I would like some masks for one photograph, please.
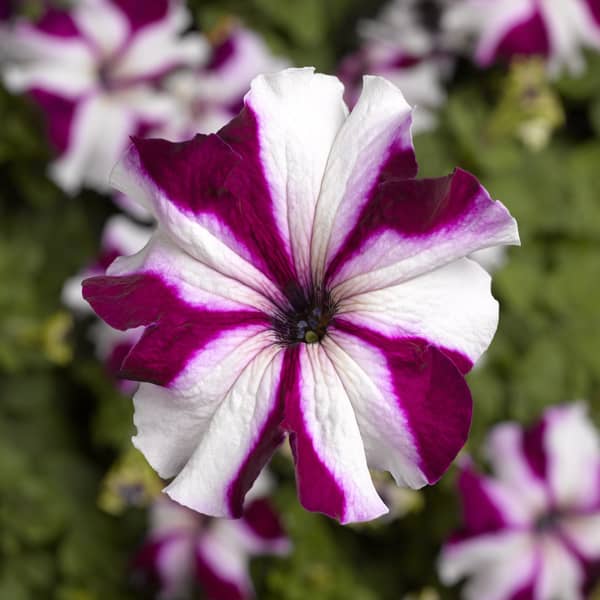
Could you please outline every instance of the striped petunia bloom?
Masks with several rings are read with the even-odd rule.
[[[463,589],[463,597],[469,600],[574,600],[583,599],[598,573],[600,557],[600,445],[597,431],[587,416],[585,406],[578,403],[548,409],[541,420],[528,430],[515,423],[502,424],[491,430],[487,450],[493,472],[491,476],[480,475],[468,464],[463,466],[459,480],[459,487],[463,508],[463,527],[444,547],[440,562],[440,574],[443,581],[451,585],[465,577],[470,578]]]
[[[181,67],[199,64],[206,53],[205,44],[197,34],[180,35],[191,22],[182,0],[154,0],[150,2],[135,0],[80,0],[68,11],[49,8],[37,23],[21,20],[2,34],[1,43],[3,53],[7,59],[2,69],[4,82],[9,89],[16,92],[29,92],[45,113],[49,138],[58,155],[51,167],[51,174],[57,183],[67,191],[75,191],[83,184],[103,190],[107,188],[110,171],[129,144],[129,135],[142,133],[165,122],[176,112],[177,106],[169,95],[158,91],[156,84],[164,76]]]
[[[483,247],[518,243],[516,224],[502,203],[495,202],[473,176],[461,169],[441,178],[419,180],[410,131],[411,111],[400,91],[381,77],[366,77],[361,97],[349,115],[339,81],[307,67],[255,78],[240,114],[215,135],[199,135],[185,143],[137,139],[114,174],[115,185],[151,210],[159,226],[148,245],[137,255],[115,261],[105,275],[84,282],[84,296],[105,321],[118,330],[146,326],[144,335],[122,363],[122,376],[142,382],[135,397],[136,445],[163,478],[176,477],[165,491],[176,501],[212,516],[240,516],[246,491],[287,433],[293,448],[300,500],[307,509],[325,513],[345,523],[372,519],[388,511],[371,482],[369,468],[390,471],[399,484],[417,488],[438,480],[465,442],[471,419],[471,396],[463,377],[490,343],[497,325],[498,307],[490,292],[490,276],[465,256]]]
[[[474,35],[476,39],[475,58],[479,65],[486,67],[497,61],[519,56],[539,55],[546,58],[550,72],[554,75],[564,67],[575,73],[583,69],[582,47],[600,48],[600,3],[596,0],[459,0],[445,13],[444,22],[447,31]]]
[[[190,596],[189,591],[200,587],[206,600],[248,600],[255,597],[249,568],[251,557],[263,555],[287,555],[292,547],[283,529],[277,514],[268,500],[262,497],[255,498],[248,502],[243,515],[239,520],[215,519],[204,517],[163,496],[155,501],[150,510],[150,530],[146,541],[133,559],[132,566],[134,578],[158,589],[158,597],[162,600],[173,600]]]

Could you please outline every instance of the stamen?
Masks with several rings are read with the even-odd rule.
[[[294,345],[300,343],[314,344],[319,342],[325,337],[329,325],[336,311],[336,307],[329,293],[318,288],[305,293],[296,286],[292,286],[287,295],[289,303],[288,307],[279,311],[273,318],[273,328],[280,342],[285,345]]]

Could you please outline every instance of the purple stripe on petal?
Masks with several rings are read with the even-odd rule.
[[[496,56],[506,59],[509,59],[516,55],[537,55],[548,56],[550,53],[550,43],[548,34],[544,20],[539,10],[536,10],[532,16],[527,20],[522,22],[510,29],[508,33],[501,40],[496,50]]]
[[[475,206],[481,194],[481,185],[473,175],[460,169],[445,177],[430,179],[396,179],[393,166],[382,172],[382,178],[371,194],[370,199],[364,207],[356,225],[329,266],[327,275],[330,279],[348,259],[360,251],[361,247],[368,238],[386,229],[390,229],[406,237],[417,237],[426,236],[441,230],[458,226]],[[392,159],[404,165],[405,160],[399,155]]]
[[[209,71],[217,71],[221,68],[234,56],[236,49],[235,37],[230,34],[227,38],[213,48],[211,59],[205,69]]]
[[[196,572],[197,578],[207,599],[208,600],[246,600],[248,596],[235,582],[224,579],[203,556],[201,551],[196,551]]]
[[[147,541],[132,558],[129,567],[138,583],[143,587],[165,587],[167,584],[160,567],[160,562],[161,554],[170,543],[178,537],[177,533],[163,536],[157,539]]]
[[[40,31],[49,35],[65,38],[78,37],[81,35],[75,22],[67,11],[49,8],[44,14],[40,20],[35,23],[35,28]]]
[[[265,499],[258,499],[248,504],[244,511],[243,520],[248,527],[259,537],[268,540],[286,539],[286,535],[282,527],[280,519],[269,501]]]
[[[346,498],[343,490],[330,471],[320,458],[315,448],[310,434],[306,426],[302,412],[302,396],[300,375],[299,347],[293,347],[286,350],[282,371],[282,390],[286,390],[285,405],[285,422],[283,427],[290,431],[290,441],[296,466],[296,476],[298,493],[302,506],[310,511],[321,512],[339,520],[343,519],[346,512]]]
[[[105,361],[105,365],[108,372],[112,377],[117,377],[121,371],[122,364],[133,347],[133,343],[129,341],[125,341],[115,345],[108,356]]]
[[[543,419],[523,432],[522,439],[522,451],[532,472],[540,479],[544,481],[546,480],[548,473],[547,457],[544,445],[545,436],[547,425],[546,421]]]
[[[99,316],[114,328],[124,330],[146,325],[147,329],[123,363],[121,373],[124,378],[167,386],[179,375],[194,354],[225,330],[251,324],[268,324],[268,320],[258,311],[213,311],[191,306],[181,299],[173,288],[155,274],[140,274],[120,277],[102,276],[87,279],[83,284],[83,295]]]
[[[583,0],[586,5],[587,5],[590,12],[598,27],[600,27],[600,0]]]
[[[535,596],[536,578],[534,577],[528,581],[516,590],[507,600],[533,600]]]
[[[251,450],[241,466],[235,478],[229,487],[227,495],[230,513],[234,518],[242,516],[244,499],[246,494],[252,486],[259,474],[269,461],[275,451],[284,440],[285,436],[281,426],[284,417],[282,396],[284,392],[280,382],[280,389],[277,395],[277,399]]]
[[[471,536],[499,531],[507,527],[507,523],[501,511],[485,488],[485,478],[474,472],[470,466],[462,469],[459,477],[458,484],[461,500],[464,525],[464,535]]]
[[[396,399],[405,415],[419,453],[419,466],[430,484],[438,481],[467,440],[472,416],[472,401],[470,391],[462,375],[453,361],[445,352],[430,345],[428,341],[417,338],[388,338],[373,331],[341,319],[335,319],[335,327],[355,336],[376,348],[385,355]]]
[[[170,4],[169,0],[110,0],[127,18],[130,24],[131,30],[136,30],[163,19],[167,16]]]
[[[257,119],[247,106],[240,114],[217,134],[197,136],[188,142],[173,143],[162,140],[134,140],[142,168],[154,182],[179,209],[192,215],[209,214],[216,216],[228,228],[232,231],[235,237],[252,255],[254,262],[269,273],[284,290],[296,279],[293,266],[275,222],[271,197],[260,160]]]
[[[38,88],[30,91],[31,96],[34,100],[41,108],[45,115],[45,125],[48,138],[51,144],[58,153],[62,154],[68,149],[70,142],[71,129],[77,105],[75,101],[63,98]]]

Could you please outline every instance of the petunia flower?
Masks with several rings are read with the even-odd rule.
[[[600,49],[600,6],[596,0],[459,0],[444,14],[444,26],[447,31],[474,35],[476,39],[475,60],[480,66],[487,67],[499,60],[520,56],[538,55],[546,57],[550,74],[556,74],[564,67],[575,73],[581,72],[584,65],[581,47]]]
[[[177,108],[171,97],[156,90],[156,83],[167,74],[183,66],[199,64],[206,53],[205,44],[199,35],[180,36],[191,21],[181,0],[157,0],[147,3],[124,0],[81,0],[68,12],[49,8],[39,22],[20,21],[1,38],[2,51],[9,59],[2,69],[4,82],[12,92],[28,91],[45,112],[49,137],[59,156],[51,166],[51,175],[66,191],[75,191],[83,184],[103,190],[107,188],[110,171],[129,144],[130,135],[143,132],[162,123],[173,115]]]
[[[150,528],[148,539],[134,558],[132,568],[137,579],[157,585],[160,600],[170,600],[187,596],[186,592],[199,586],[208,600],[245,600],[255,597],[249,569],[251,557],[262,555],[287,555],[292,547],[283,529],[277,514],[269,501],[261,496],[253,498],[247,505],[243,516],[238,520],[215,519],[204,517],[163,496],[155,500],[150,510]]]
[[[63,287],[62,298],[64,304],[80,317],[91,313],[89,305],[81,296],[81,284],[84,279],[104,273],[106,269],[117,257],[137,252],[145,246],[151,236],[151,228],[136,224],[124,215],[114,215],[107,220],[102,235],[100,252],[96,260],[76,275],[66,281]],[[90,329],[90,335],[98,357],[104,364],[109,375],[115,378],[118,388],[125,394],[133,393],[137,386],[133,382],[117,378],[122,361],[142,335],[143,327],[123,332],[109,327],[103,322],[98,322]]]
[[[600,487],[597,482],[600,471],[600,447],[598,433],[588,418],[584,404],[573,404],[548,409],[539,423],[526,430],[516,423],[502,424],[493,429],[489,437],[488,455],[493,471],[492,477],[477,474],[470,465],[463,466],[459,480],[459,487],[463,508],[464,527],[444,547],[440,562],[440,574],[443,581],[451,585],[466,576],[470,579],[463,589],[463,597],[467,599],[506,600],[518,598],[540,600],[583,600],[588,585],[592,582],[600,557]]]
[[[159,225],[147,247],[135,256],[116,260],[105,275],[84,281],[84,296],[106,323],[121,330],[143,326],[147,330],[122,364],[122,375],[143,382],[135,396],[136,445],[163,478],[176,477],[165,490],[175,501],[212,516],[240,516],[246,491],[287,433],[294,451],[299,499],[307,509],[326,513],[345,523],[372,519],[388,511],[371,482],[369,468],[390,471],[398,483],[416,488],[438,480],[466,440],[471,416],[471,396],[463,377],[490,343],[497,325],[498,307],[490,292],[490,276],[464,256],[484,247],[518,242],[516,223],[502,204],[494,201],[473,176],[459,169],[444,178],[416,180],[417,166],[410,133],[411,109],[398,89],[380,77],[365,77],[363,93],[349,115],[339,80],[306,67],[255,78],[241,113],[217,134],[199,135],[185,143],[137,139],[112,177],[116,186],[151,209]]]

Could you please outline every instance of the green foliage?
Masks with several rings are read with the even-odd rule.
[[[26,100],[0,93],[0,415],[0,600],[95,600],[137,598],[127,585],[126,561],[143,534],[144,515],[133,510],[114,518],[96,508],[101,481],[132,435],[131,402],[119,394],[97,361],[86,337],[89,322],[71,320],[60,301],[61,285],[94,255],[103,223],[112,210],[107,199],[86,191],[73,199],[62,194],[44,175],[50,154],[44,143],[40,116]],[[529,149],[514,129],[523,120],[523,107],[513,106],[514,90],[506,92],[506,73],[458,71],[437,131],[416,137],[416,143],[423,176],[441,175],[458,165],[477,173],[495,198],[502,199],[519,221],[523,247],[509,250],[506,264],[494,277],[494,289],[502,307],[499,332],[483,364],[469,376],[475,407],[469,450],[476,454],[489,426],[505,418],[531,422],[546,405],[579,398],[587,399],[600,420],[600,147],[600,57],[589,56],[589,68],[583,76],[539,83],[543,92],[542,112],[563,108],[567,120],[543,148]],[[456,591],[441,590],[434,571],[440,543],[459,520],[453,494],[453,471],[437,486],[424,492],[424,509],[394,522],[345,529],[321,516],[306,513],[298,506],[288,462],[278,457],[274,468],[282,483],[276,499],[296,549],[288,559],[258,558],[252,565],[259,597],[266,600],[393,600],[429,587],[452,599]],[[332,70],[341,54],[355,43],[353,33],[358,17],[373,15],[381,3],[356,0],[307,1],[277,0],[190,0],[198,22],[207,30],[234,14],[265,34],[274,48],[297,63]],[[552,126],[559,124],[552,112]]]

